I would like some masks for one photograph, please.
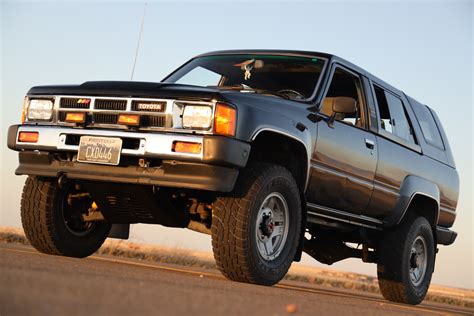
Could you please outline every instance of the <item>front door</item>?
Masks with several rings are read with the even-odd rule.
[[[308,202],[331,208],[356,214],[362,214],[366,209],[371,198],[378,154],[377,149],[376,137],[368,131],[366,103],[360,77],[359,75],[341,66],[334,66],[331,80],[321,106],[320,113],[330,118],[333,113],[331,106],[331,98],[338,97],[350,97],[356,100],[357,110],[354,114],[344,116],[337,114],[333,125],[331,127],[325,120],[318,122],[318,134],[314,153],[311,158],[311,176],[306,198]]]

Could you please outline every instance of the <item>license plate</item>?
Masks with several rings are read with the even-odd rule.
[[[98,137],[92,136],[81,136],[80,141],[78,154],[77,161],[87,163],[92,163],[112,165],[118,165],[120,160],[120,156],[122,145],[122,140],[118,138]]]

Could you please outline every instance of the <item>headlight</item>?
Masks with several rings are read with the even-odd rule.
[[[182,117],[183,128],[206,129],[210,129],[213,117],[212,116],[212,108],[208,106],[201,106],[187,105],[184,109]]]
[[[43,121],[51,120],[53,111],[53,103],[51,100],[41,99],[31,99],[29,102],[27,112],[27,116],[28,120],[45,120]]]

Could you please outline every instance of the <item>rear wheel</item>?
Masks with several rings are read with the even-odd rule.
[[[48,254],[76,257],[85,257],[91,255],[103,244],[109,233],[111,225],[106,222],[84,222],[81,215],[88,210],[92,202],[85,193],[77,192],[71,186],[60,190],[55,179],[43,179],[29,176],[26,181],[23,191],[21,203],[21,215],[23,228],[29,241],[38,251]]]
[[[409,304],[419,304],[425,297],[429,287],[434,266],[435,260],[435,247],[433,235],[431,227],[429,223],[425,218],[409,216],[403,220],[399,226],[385,233],[383,240],[377,251],[378,255],[378,280],[380,289],[383,295],[386,299],[391,301]]]
[[[267,285],[273,285],[282,279],[287,272],[295,256],[298,244],[301,227],[301,202],[298,188],[291,174],[284,168],[280,166],[267,164],[260,164],[243,171],[231,197],[224,197],[218,198],[213,207],[212,232],[212,240],[214,255],[218,268],[227,278],[237,281]]]

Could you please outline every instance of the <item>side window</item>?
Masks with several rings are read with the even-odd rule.
[[[412,106],[416,116],[419,123],[424,137],[426,141],[440,148],[444,149],[444,145],[437,126],[430,110],[425,106],[415,102]]]
[[[375,93],[377,101],[379,111],[380,115],[380,127],[390,133],[394,133],[392,122],[391,118],[387,101],[384,90],[376,86],[374,86]]]
[[[401,99],[391,93],[384,90],[378,86],[374,86],[375,94],[376,97],[380,115],[380,127],[386,131],[412,143],[416,143],[411,125]]]
[[[328,116],[332,116],[333,113],[332,108],[332,99],[336,97],[348,97],[353,98],[356,102],[357,109],[355,113],[346,115],[338,114],[336,115],[335,119],[350,125],[353,125],[360,128],[364,128],[365,126],[363,111],[363,104],[362,97],[360,93],[360,89],[361,85],[360,78],[340,68],[337,68],[334,73],[327,93],[322,105],[320,112]]]

